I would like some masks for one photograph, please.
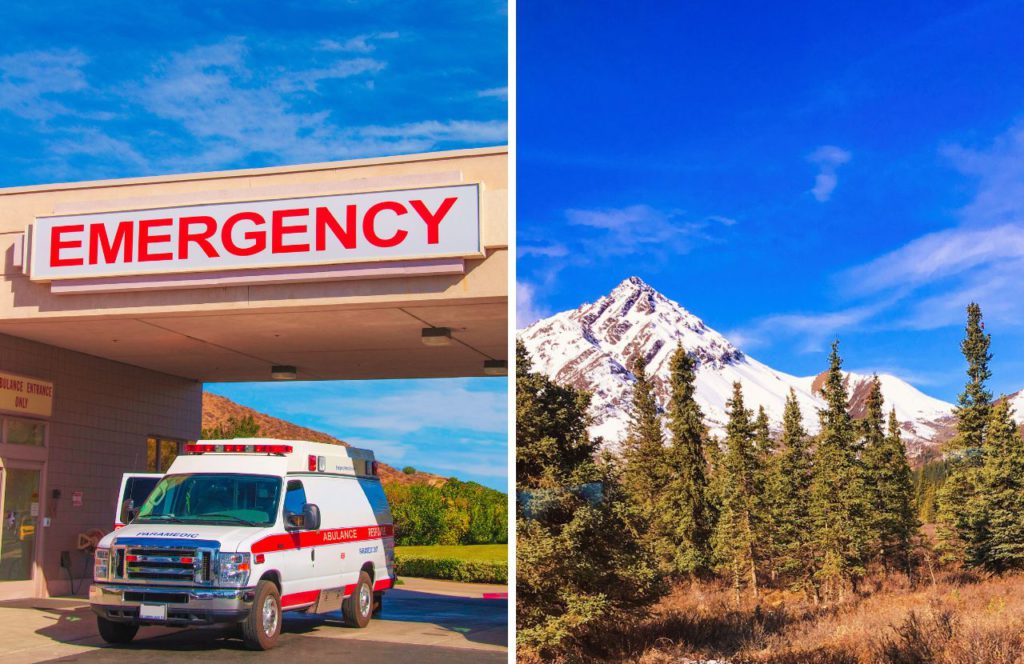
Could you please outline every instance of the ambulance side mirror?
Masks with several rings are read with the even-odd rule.
[[[133,522],[137,517],[141,508],[136,508],[132,507],[127,510],[126,518],[126,522],[129,523]]]
[[[321,523],[321,516],[319,508],[316,504],[307,503],[303,507],[303,528],[309,530],[319,530]]]

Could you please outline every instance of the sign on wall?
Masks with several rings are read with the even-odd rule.
[[[53,394],[54,388],[52,383],[7,373],[0,371],[0,411],[4,411],[36,417],[50,417],[52,413]]]
[[[413,259],[467,257],[481,254],[478,186],[474,184],[431,188],[234,203],[213,204],[37,218],[31,232],[28,267],[32,281],[302,266],[399,261]]]

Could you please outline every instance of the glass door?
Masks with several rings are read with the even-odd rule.
[[[0,469],[0,513],[2,517],[0,543],[0,583],[8,581],[29,581],[32,577],[36,536],[40,521],[40,471],[7,466]]]

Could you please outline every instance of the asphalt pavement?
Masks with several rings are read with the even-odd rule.
[[[134,641],[128,646],[108,646],[97,634],[94,614],[81,599],[32,599],[0,602],[0,661],[7,663],[48,661],[165,662],[279,658],[330,657],[372,657],[393,664],[418,663],[507,662],[507,599],[492,599],[506,591],[504,587],[405,578],[403,585],[385,594],[383,610],[365,630],[344,627],[338,614],[312,615],[286,612],[280,641],[275,649],[263,653],[247,651],[232,628],[217,627],[182,629],[143,627]]]

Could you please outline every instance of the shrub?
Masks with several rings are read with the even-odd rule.
[[[475,561],[469,561],[454,559],[440,559],[396,556],[395,564],[396,572],[399,576],[406,576],[449,580],[464,582],[489,583],[508,583],[508,565],[506,561],[495,562]]]
[[[402,469],[403,474],[411,475],[416,473],[416,469],[411,466],[407,466]]]

